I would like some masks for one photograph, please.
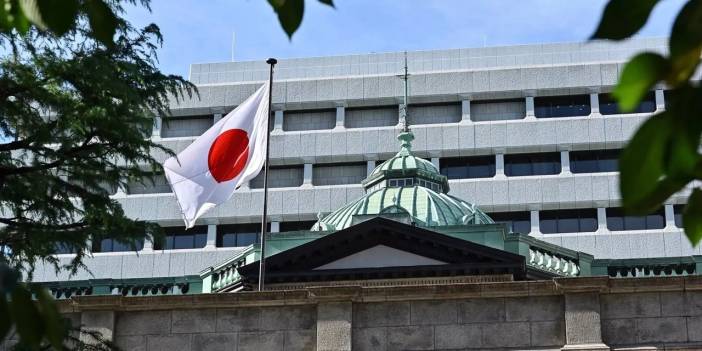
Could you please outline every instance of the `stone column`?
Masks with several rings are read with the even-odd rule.
[[[305,163],[304,165],[303,176],[303,187],[311,187],[313,183],[313,164],[309,163]]]
[[[599,97],[598,93],[591,93],[590,95],[591,115],[602,116],[600,115],[599,104]]]
[[[113,341],[115,326],[115,311],[83,311],[81,314],[81,320],[82,330],[90,332],[98,332],[105,341]],[[92,335],[81,332],[80,335],[80,340],[86,344],[97,345],[98,341]]]
[[[207,229],[206,249],[212,249],[216,248],[217,232],[217,225],[215,224],[208,224]]]
[[[598,233],[607,231],[607,225],[606,208],[602,207],[598,208],[597,209],[597,214],[598,226],[597,231]]]
[[[566,344],[561,350],[576,350],[580,351],[611,350],[608,346],[604,344],[602,338],[600,314],[600,301],[598,292],[576,292],[574,293],[565,293],[565,313],[566,335]]]
[[[275,110],[274,113],[274,127],[272,132],[278,133],[282,133],[283,131],[283,120],[284,116],[283,114],[283,110]]]
[[[440,159],[437,157],[433,157],[431,159],[431,163],[438,169],[436,170],[440,170]]]
[[[276,233],[280,232],[280,222],[278,221],[271,221],[270,224],[270,233]]]
[[[677,228],[675,222],[674,209],[673,205],[669,204],[665,204],[667,205],[664,205],[665,217],[665,224],[666,222],[665,229],[668,230],[677,230]]]
[[[376,166],[376,161],[374,160],[368,160],[367,163],[367,172],[366,176],[369,176],[375,168]]]
[[[504,153],[500,152],[495,154],[496,160],[495,159],[496,165],[496,173],[495,177],[500,178],[507,177],[505,176],[504,167]]]
[[[470,123],[473,121],[471,120],[470,105],[471,101],[467,98],[463,98],[465,99],[461,100],[462,114],[461,123]]]
[[[342,104],[337,104],[336,109],[336,122],[334,130],[335,129],[344,129],[345,127],[345,106]]]
[[[535,114],[534,101],[534,97],[532,96],[527,96],[526,99],[526,115],[525,119],[534,119],[536,118]]]
[[[152,132],[152,137],[159,138],[161,137],[162,122],[162,118],[159,116],[158,116],[154,118],[154,122]]]
[[[655,92],[656,111],[665,111],[665,101],[664,90],[660,89],[656,89]]]
[[[560,152],[561,164],[561,174],[571,174],[570,165],[569,155],[569,151],[565,150]]]
[[[531,210],[530,213],[531,230],[529,234],[530,235],[535,236],[539,236],[541,235],[540,228],[540,224],[539,211],[537,210]]]
[[[317,306],[317,341],[316,350],[321,351],[350,351],[352,344],[352,302],[320,302]]]

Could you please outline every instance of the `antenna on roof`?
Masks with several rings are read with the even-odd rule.
[[[234,30],[232,34],[231,52],[231,61],[233,62],[235,61],[235,57],[234,55],[235,51],[236,35]]]
[[[408,109],[408,76],[409,78],[408,67],[407,53],[405,50],[404,55],[404,74],[398,76],[403,79],[404,83],[404,94],[403,103],[400,109],[400,123],[402,126],[404,132],[409,132],[409,125],[407,121]]]

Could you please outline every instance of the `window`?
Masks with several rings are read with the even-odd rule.
[[[520,176],[543,175],[559,174],[561,171],[560,153],[557,152],[553,153],[523,154],[513,154],[504,156],[505,168],[505,174],[508,176]]]
[[[397,104],[392,106],[376,106],[368,107],[346,108],[345,113],[345,127],[350,129],[353,128],[365,128],[372,127],[393,126],[398,124],[399,113]]]
[[[212,126],[214,122],[214,115],[201,115],[199,116],[173,117],[174,118],[164,119],[162,123],[161,136],[165,138],[172,137],[181,137],[200,136]]]
[[[592,232],[596,231],[598,226],[597,219],[597,209],[574,209],[572,210],[560,210],[540,211],[539,215],[540,225],[540,231],[545,234],[558,233]]]
[[[491,100],[485,101],[471,101],[471,121],[486,121],[509,120],[524,119],[526,114],[526,106],[525,99],[522,98],[518,99]]]
[[[683,221],[682,216],[684,211],[685,205],[683,204],[679,204],[681,205],[675,205],[673,206],[674,214],[675,225],[680,228],[683,228]]]
[[[586,116],[591,113],[590,100],[589,95],[575,95],[571,96],[559,96],[535,97],[534,100],[535,116],[538,118],[573,117],[578,116]]]
[[[475,157],[466,157],[444,158],[440,159],[440,173],[450,179],[483,178],[489,178],[495,176],[496,173],[495,156],[477,156]]]
[[[317,186],[322,185],[358,184],[367,176],[367,164],[364,162],[355,162],[353,163],[319,164],[315,164],[313,167],[313,185]]]
[[[524,212],[511,212],[493,213],[488,215],[494,222],[499,223],[503,223],[507,225],[509,231],[513,233],[523,233],[525,234],[531,232],[531,216],[530,212],[526,211]]]
[[[92,252],[119,252],[138,251],[143,249],[144,244],[144,240],[138,240],[135,244],[135,248],[132,248],[131,245],[123,243],[111,238],[106,238],[108,239],[97,240],[93,242],[92,248]]]
[[[421,104],[410,104],[407,117],[409,125],[448,123],[455,123],[460,122],[462,115],[462,107],[460,102],[456,102],[452,103],[443,103]]]
[[[260,237],[261,227],[261,223],[249,223],[245,224],[220,225],[217,229],[217,247],[242,247],[251,245],[257,243]],[[270,230],[270,224],[268,224],[268,230]]]
[[[291,222],[281,222],[279,226],[279,231],[282,232],[294,231],[305,230],[310,230],[310,228],[317,222],[315,221],[293,221]]]
[[[618,104],[614,98],[609,94],[599,94],[599,105],[600,113],[604,115],[620,114],[622,113],[619,109]],[[656,110],[655,93],[650,91],[642,100],[638,107],[633,111],[628,113],[644,113],[653,112]]]
[[[620,151],[621,150],[614,149],[610,150],[600,150],[578,151],[570,152],[570,168],[572,173],[585,173],[608,172],[614,172],[618,171],[618,159]]]
[[[54,254],[74,254],[78,251],[76,247],[69,243],[55,243],[54,246]]]
[[[272,166],[269,168],[268,183],[269,188],[298,187],[302,185],[304,180],[304,168],[303,164],[298,166]],[[257,176],[250,181],[250,189],[256,189],[263,188],[265,171],[261,171]]]
[[[665,227],[665,217],[663,208],[656,212],[646,216],[636,216],[626,215],[621,208],[606,208],[607,218],[607,226],[609,230],[614,231],[639,230],[654,229],[661,229]]]
[[[201,248],[205,247],[207,240],[207,226],[197,226],[186,230],[185,228],[164,228],[165,234],[165,241],[161,243],[155,243],[155,250],[162,250],[184,249]]]
[[[292,111],[285,111],[283,119],[283,131],[289,131],[321,130],[334,128],[336,121],[336,109],[326,109],[324,110],[314,110]]]
[[[414,182],[415,183],[413,178],[402,178],[400,179],[391,179],[388,181],[389,187],[405,187],[414,186]]]
[[[127,190],[126,188],[128,194],[146,194],[167,193],[171,193],[172,190],[164,174],[156,174],[151,177],[151,180],[147,177],[139,181],[132,181],[127,184]]]

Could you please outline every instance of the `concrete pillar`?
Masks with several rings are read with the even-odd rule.
[[[599,97],[598,93],[591,93],[590,95],[591,115],[600,115],[599,104]]]
[[[440,170],[440,159],[437,157],[433,157],[431,159],[431,163],[438,169],[436,170]]]
[[[504,166],[504,154],[502,153],[498,153],[494,156],[496,157],[495,163],[496,161],[496,173],[495,177],[505,177]]]
[[[213,124],[215,124],[220,120],[223,118],[223,113],[215,113],[213,119]]]
[[[601,329],[599,293],[594,292],[586,292],[582,293],[565,293],[565,315],[566,337],[566,344],[561,350],[580,350],[584,351],[599,350],[611,350],[608,346],[603,343]]]
[[[303,176],[303,186],[312,186],[313,182],[313,164],[309,163],[305,163],[304,165]]]
[[[534,97],[532,96],[527,96],[526,99],[526,119],[535,119]]]
[[[317,305],[317,339],[316,350],[321,351],[350,351],[352,346],[352,302],[322,302]]]
[[[217,225],[215,224],[208,224],[207,229],[207,237],[206,244],[205,248],[212,249],[216,247],[217,233]]]
[[[540,228],[540,224],[539,211],[537,210],[532,210],[530,213],[531,230],[529,234],[530,235],[541,235]]]
[[[115,311],[83,311],[81,314],[81,330],[89,332],[96,332],[100,333],[103,340],[109,342],[113,341],[115,326]],[[99,341],[94,338],[91,334],[80,332],[80,340],[85,343],[91,345],[98,345]]]
[[[462,110],[462,114],[461,123],[469,123],[473,121],[471,121],[470,108],[470,100],[468,99],[463,99],[461,102]]]
[[[367,163],[367,172],[366,176],[370,176],[370,175],[375,168],[376,166],[376,161],[374,160],[368,160]]]
[[[670,204],[666,204],[665,206],[664,204],[665,216],[665,229],[668,230],[678,230],[675,223],[674,207]]]
[[[335,129],[341,129],[345,128],[345,106],[341,105],[336,106],[336,122]]]
[[[655,92],[656,111],[664,111],[665,109],[665,101],[664,90],[660,89],[656,89]]]
[[[270,233],[276,233],[280,232],[280,222],[278,221],[271,221],[270,224]]]
[[[161,134],[162,124],[162,118],[159,116],[158,116],[154,118],[154,122],[152,132],[152,137],[160,138]]]
[[[605,232],[608,230],[607,225],[606,208],[600,207],[602,208],[597,208],[597,217],[598,225],[597,232]]]
[[[274,113],[274,125],[273,132],[283,132],[283,110],[275,110]]]
[[[560,152],[561,164],[561,169],[562,167],[561,173],[564,174],[571,174],[570,168],[569,151],[565,150],[567,151],[562,151]]]

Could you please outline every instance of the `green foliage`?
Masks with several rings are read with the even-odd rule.
[[[272,6],[278,17],[281,26],[290,39],[297,30],[302,22],[304,11],[304,6],[305,0],[268,0],[269,4]],[[334,7],[333,0],[317,0],[321,3],[329,6]]]
[[[669,41],[669,56],[652,53],[641,53],[630,60],[625,66],[613,94],[617,99],[623,111],[633,111],[648,91],[658,84],[664,83],[670,88],[667,109],[651,117],[643,123],[626,147],[620,158],[620,188],[625,209],[632,214],[646,214],[660,207],[665,200],[695,180],[702,180],[702,157],[699,152],[702,135],[702,90],[698,83],[690,79],[698,68],[702,51],[702,0],[689,0],[682,9],[675,20]],[[651,0],[642,1],[610,0],[593,38],[620,40],[637,33],[645,23],[657,1]],[[697,187],[692,193],[685,209],[683,222],[687,236],[693,245],[697,245],[702,238],[702,192]]]

